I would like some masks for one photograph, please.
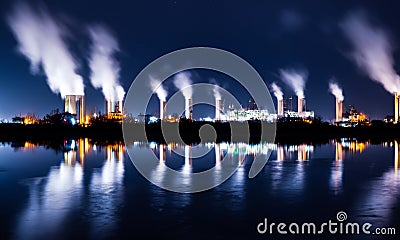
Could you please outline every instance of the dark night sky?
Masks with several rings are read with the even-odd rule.
[[[393,104],[392,97],[381,85],[370,80],[354,63],[349,57],[350,45],[339,28],[340,21],[351,11],[362,10],[389,33],[394,43],[399,42],[400,33],[398,13],[400,4],[395,1],[221,1],[214,0],[188,1],[147,0],[143,1],[108,1],[104,0],[88,1],[75,0],[63,1],[41,1],[53,14],[59,16],[67,23],[72,36],[70,47],[79,63],[79,72],[84,78],[87,107],[88,111],[103,110],[104,101],[100,90],[95,90],[90,84],[87,59],[87,41],[84,36],[85,24],[100,23],[108,26],[115,34],[119,40],[121,51],[117,56],[122,68],[120,80],[126,91],[137,74],[150,62],[171,51],[187,47],[206,46],[220,48],[235,53],[253,65],[269,86],[275,80],[283,89],[286,97],[294,94],[278,77],[279,69],[298,67],[307,69],[309,76],[306,87],[307,108],[313,110],[327,120],[334,119],[334,97],[329,93],[328,82],[331,77],[335,77],[344,90],[345,105],[354,105],[360,110],[365,112],[372,118],[382,118],[392,113]],[[29,68],[30,64],[17,50],[17,43],[5,19],[13,5],[17,1],[2,0],[0,4],[0,119],[9,118],[20,113],[32,112],[42,116],[55,108],[62,108],[63,104],[60,96],[52,93],[46,83],[44,75],[31,75]],[[223,77],[219,77],[218,82],[232,92],[238,94],[240,90]],[[399,69],[400,57],[398,48],[394,48],[395,70]],[[204,71],[199,73],[199,78],[208,82],[211,75]],[[171,83],[167,88],[175,90]],[[249,99],[242,98],[243,104]],[[34,4],[39,1],[29,1]]]

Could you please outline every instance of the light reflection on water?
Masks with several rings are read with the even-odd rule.
[[[26,186],[26,198],[22,197],[23,203],[6,217],[15,219],[15,224],[11,225],[9,235],[19,239],[39,239],[51,236],[58,238],[60,233],[65,234],[65,224],[83,224],[86,228],[79,233],[69,232],[69,237],[99,238],[130,235],[123,226],[129,225],[127,216],[144,220],[157,219],[157,214],[162,214],[163,219],[176,218],[183,224],[189,224],[191,214],[195,216],[200,215],[204,204],[208,205],[210,217],[236,213],[250,217],[251,223],[258,221],[259,214],[271,214],[277,220],[280,215],[293,217],[292,221],[296,221],[298,211],[315,211],[314,215],[319,215],[318,210],[313,210],[313,202],[318,203],[314,198],[320,198],[328,204],[327,209],[345,210],[357,220],[370,222],[383,226],[399,220],[393,211],[400,205],[399,154],[399,143],[396,141],[373,145],[369,142],[359,142],[354,139],[342,139],[322,145],[298,144],[300,145],[276,144],[212,143],[198,146],[182,146],[177,144],[135,143],[131,147],[140,157],[140,152],[149,147],[160,159],[150,176],[158,182],[167,179],[166,168],[170,167],[186,174],[182,184],[191,185],[191,172],[200,172],[215,166],[214,181],[221,179],[220,170],[223,159],[238,168],[234,175],[226,182],[216,188],[200,194],[177,194],[166,191],[146,182],[138,187],[136,182],[125,181],[140,173],[133,171],[123,143],[105,144],[92,142],[88,139],[65,140],[53,155],[55,160],[49,166],[47,174],[30,177],[12,175],[12,171],[30,172],[29,166],[13,167],[14,162],[7,160],[10,156],[28,158],[23,152],[30,151],[30,157],[37,158],[49,150],[29,142],[9,145],[1,144],[0,152],[0,177],[9,178],[18,185]],[[269,151],[273,152],[263,172],[253,180],[248,180],[248,172],[252,162],[265,156]],[[196,148],[203,148],[211,151],[200,159],[192,158]],[[273,206],[255,207],[274,199]],[[318,219],[334,219],[334,216],[319,216]],[[38,159],[31,164],[46,165]],[[248,225],[248,231],[252,232],[254,226]],[[142,210],[131,212],[139,206]],[[179,151],[184,155],[179,157]],[[289,211],[288,206],[294,207]],[[1,190],[6,188],[1,185]]]

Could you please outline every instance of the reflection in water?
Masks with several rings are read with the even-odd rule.
[[[277,148],[277,160],[279,161],[283,161],[285,158],[285,151],[282,145],[279,145]]]
[[[148,201],[150,207],[159,212],[166,210],[180,212],[198,202],[198,197],[219,195],[215,198],[221,201],[221,208],[225,207],[232,211],[247,211],[250,205],[247,201],[251,201],[251,195],[261,196],[264,200],[271,197],[304,207],[309,207],[300,204],[307,196],[317,180],[324,179],[324,184],[317,184],[322,192],[325,188],[329,195],[333,194],[338,198],[357,188],[366,187],[355,197],[348,195],[353,205],[349,207],[353,215],[365,221],[372,221],[384,224],[398,204],[400,178],[398,173],[399,169],[399,143],[396,141],[383,145],[394,151],[394,163],[390,159],[390,167],[377,170],[373,168],[378,173],[373,177],[363,175],[365,169],[345,158],[351,157],[357,158],[368,154],[370,142],[359,142],[353,139],[342,139],[331,142],[327,148],[329,162],[315,158],[321,149],[308,144],[293,145],[264,143],[258,144],[230,143],[216,143],[193,146],[185,146],[177,144],[133,143],[133,152],[140,152],[142,148],[151,148],[159,158],[151,173],[156,182],[167,181],[167,166],[187,174],[181,184],[188,185],[194,184],[189,173],[197,172],[215,166],[214,179],[221,179],[221,165],[224,160],[238,168],[234,175],[225,183],[204,195],[179,194],[171,193],[152,185],[144,185],[149,197],[141,201]],[[104,147],[100,144],[95,145],[86,139],[64,141],[61,148],[63,151],[58,166],[52,167],[46,177],[27,180],[29,195],[25,208],[18,215],[17,238],[44,238],[50,236],[57,239],[57,234],[63,225],[84,216],[90,228],[85,230],[93,238],[110,236],[119,229],[120,215],[127,197],[124,179],[125,175],[124,162],[125,149],[123,144],[115,144]],[[261,186],[250,188],[247,175],[250,164],[270,151],[276,152],[276,159],[271,158],[262,174]],[[201,159],[195,159],[195,148],[202,148],[212,150]],[[34,149],[38,144],[22,143],[17,146],[23,149]],[[367,178],[357,185],[350,185],[361,176]],[[349,172],[358,176],[344,175],[344,168]],[[79,212],[78,217],[70,219],[73,212]],[[183,156],[178,156],[174,151],[180,149]],[[96,157],[101,159],[99,164],[95,162]],[[322,166],[326,166],[325,171],[320,171]],[[217,204],[210,201],[204,201],[208,204]]]
[[[119,207],[122,203],[123,195],[123,184],[124,168],[123,161],[124,147],[120,144],[106,146],[106,160],[103,165],[102,169],[97,169],[93,173],[90,188],[90,199],[88,212],[91,214],[93,229],[92,234],[99,234],[103,235],[113,230],[117,221]]]
[[[380,226],[386,226],[390,225],[392,215],[392,211],[398,207],[398,200],[400,192],[399,190],[400,178],[398,174],[399,148],[399,144],[395,139],[394,143],[394,165],[393,169],[387,170],[382,176],[375,180],[371,181],[368,189],[355,210],[357,217],[364,221],[372,221],[376,222]]]
[[[335,195],[336,195],[340,192],[342,188],[343,168],[343,162],[342,162],[344,158],[343,152],[343,148],[341,143],[336,141],[335,144],[335,160],[331,168],[331,177],[330,182],[331,188]]]
[[[29,187],[29,200],[26,208],[20,216],[16,234],[18,239],[37,239],[58,238],[57,233],[67,221],[71,221],[68,217],[71,212],[76,211],[88,212],[87,215],[91,220],[93,234],[98,234],[110,232],[116,223],[118,214],[117,211],[122,203],[123,195],[123,188],[122,183],[124,171],[123,159],[124,151],[124,146],[121,144],[110,145],[106,147],[106,159],[101,169],[95,169],[92,176],[88,193],[84,187],[84,168],[85,156],[90,154],[90,145],[88,139],[81,139],[77,141],[73,140],[64,141],[63,148],[63,160],[59,166],[51,168],[47,177],[30,179],[25,181]],[[86,209],[81,209],[83,199],[88,199],[89,203]],[[30,144],[25,144],[29,149],[33,146]]]
[[[82,185],[83,171],[80,164],[67,165],[71,162],[64,163],[62,162],[59,167],[55,167],[50,170],[47,178],[41,179],[32,179],[28,182],[29,186],[29,199],[27,207],[21,215],[17,230],[17,239],[24,239],[29,238],[34,239],[44,239],[50,236],[54,236],[68,216],[70,210],[78,207],[80,203],[76,201],[82,196]],[[73,156],[71,154],[67,156]]]
[[[397,141],[398,140],[394,140],[394,169],[395,177],[397,177],[399,166],[399,145]]]
[[[351,153],[358,153],[356,152],[362,153],[369,145],[370,144],[369,141],[361,142],[355,139],[342,138],[339,144],[341,144],[343,148],[344,149],[348,150]]]
[[[348,152],[352,155],[359,153],[361,154],[369,145],[369,141],[363,142],[358,141],[355,139],[341,138],[343,139],[333,141],[335,148],[335,161],[332,163],[331,170],[330,184],[332,192],[336,195],[340,193],[342,189],[343,171],[343,161],[345,157],[345,153]]]

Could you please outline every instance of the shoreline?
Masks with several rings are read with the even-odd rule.
[[[163,127],[164,131],[167,135],[167,140],[162,134],[160,123],[148,124],[125,124],[128,134],[125,139],[129,142],[146,141],[152,141],[161,143],[172,142],[184,142],[188,144],[192,143],[207,142],[248,142],[252,143],[265,142],[286,143],[319,142],[326,142],[332,139],[349,138],[356,138],[360,140],[371,140],[375,141],[400,140],[400,125],[387,124],[353,127],[349,128],[336,126],[323,123],[313,124],[297,122],[271,124],[258,122],[240,123],[180,122],[182,123],[166,123]],[[124,141],[123,134],[122,125],[117,123],[106,123],[93,126],[74,126],[44,125],[34,124],[30,125],[12,124],[0,124],[0,142],[7,142],[27,140],[39,141],[44,140],[54,140],[87,138],[102,141]],[[216,133],[205,137],[198,133],[204,125],[211,125]],[[247,130],[247,125],[251,136],[242,136],[238,130]],[[267,131],[261,136],[261,123]],[[170,134],[179,129],[181,140],[177,134]],[[276,135],[274,139],[273,132],[276,125]],[[231,129],[235,130],[231,135]]]

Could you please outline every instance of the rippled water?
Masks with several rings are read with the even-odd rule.
[[[400,234],[400,173],[397,141],[375,144],[346,139],[322,145],[230,144],[225,143],[186,147],[173,144],[168,145],[136,143],[129,147],[139,159],[143,150],[150,148],[160,160],[159,165],[153,169],[152,178],[159,181],[165,178],[165,168],[170,167],[178,171],[188,172],[200,172],[219,164],[224,158],[239,169],[226,182],[213,189],[198,194],[183,194],[166,191],[152,184],[139,174],[131,162],[122,143],[102,144],[85,139],[48,144],[18,143],[0,143],[0,188],[1,194],[0,239],[20,239],[123,238],[204,239],[241,239],[257,238],[264,239],[269,236],[257,234],[257,225],[265,218],[274,222],[311,222],[320,223],[336,219],[336,212],[345,211],[348,216],[348,221],[369,222],[375,227],[395,227]],[[247,178],[251,163],[272,150],[272,155],[261,173],[252,179]],[[203,157],[193,159],[192,155],[199,148],[210,152]],[[183,180],[182,185],[190,186],[192,180],[188,177]]]

